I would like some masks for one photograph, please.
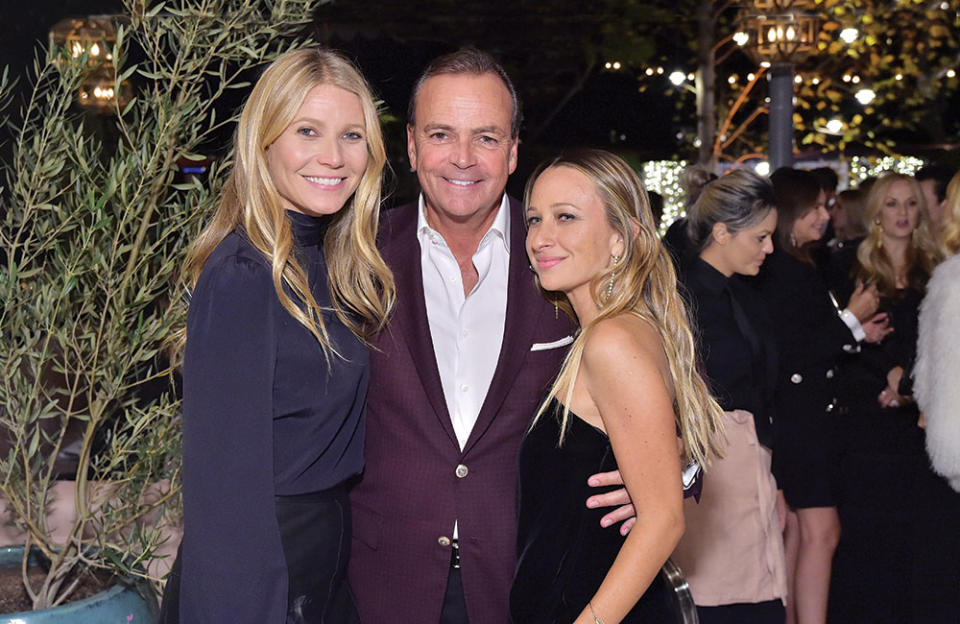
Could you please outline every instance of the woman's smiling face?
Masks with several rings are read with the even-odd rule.
[[[564,292],[574,306],[592,304],[591,285],[610,266],[613,256],[622,253],[623,245],[620,234],[610,226],[604,204],[591,180],[582,172],[567,166],[556,166],[547,169],[538,177],[532,189],[526,215],[528,226],[526,246],[530,261],[544,289]]]

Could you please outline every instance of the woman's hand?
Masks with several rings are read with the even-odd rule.
[[[847,309],[854,314],[859,321],[863,324],[875,314],[879,305],[879,294],[876,286],[872,284],[867,286],[862,282],[858,280],[856,287],[847,304]]]
[[[864,341],[873,344],[878,344],[884,340],[894,329],[890,324],[887,313],[883,312],[876,314],[865,322],[862,322],[862,327],[865,334]]]

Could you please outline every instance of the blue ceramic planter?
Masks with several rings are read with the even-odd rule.
[[[149,624],[155,621],[155,611],[151,606],[132,586],[118,585],[88,598],[49,609],[0,615],[0,624]],[[22,561],[23,547],[2,547],[0,551],[0,567],[9,567],[18,568]]]

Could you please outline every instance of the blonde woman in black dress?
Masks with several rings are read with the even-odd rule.
[[[522,445],[520,461],[518,563],[511,598],[511,614],[515,623],[557,622],[582,624],[668,621],[667,591],[657,574],[684,531],[680,458],[707,463],[722,425],[722,413],[695,369],[694,344],[670,257],[658,240],[645,190],[635,172],[620,158],[603,151],[584,151],[558,157],[541,165],[530,179],[525,196],[528,256],[545,295],[574,316],[581,328],[558,377]],[[590,474],[619,469],[637,512],[637,522],[625,538],[600,526],[601,511],[582,507]]]

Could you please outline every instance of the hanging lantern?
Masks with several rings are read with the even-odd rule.
[[[797,63],[805,58],[816,49],[816,42],[820,21],[814,0],[749,0],[740,15],[741,29],[749,38],[745,48],[757,62],[784,63]]]
[[[116,40],[116,30],[111,18],[107,16],[93,16],[84,18],[67,18],[59,21],[50,29],[49,36],[51,47],[56,48],[65,48],[72,58],[79,58],[86,52],[88,56],[87,64],[94,68],[105,62],[113,64],[111,50]]]
[[[117,87],[116,82],[116,69],[113,63],[112,49],[116,41],[116,30],[111,16],[91,16],[83,18],[66,18],[56,23],[51,29],[49,35],[51,49],[65,49],[68,59],[79,59],[86,55],[86,64],[90,71],[77,92],[77,103],[86,109],[96,113],[109,114],[126,105],[132,96],[132,88],[127,80]]]

